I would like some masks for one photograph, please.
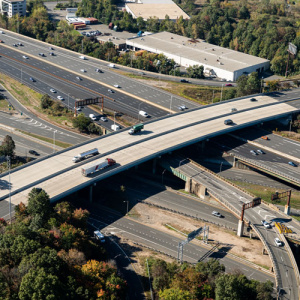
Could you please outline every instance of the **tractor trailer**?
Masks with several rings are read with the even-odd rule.
[[[133,134],[139,132],[144,128],[144,124],[140,123],[141,124],[137,124],[132,127],[128,132],[131,136]]]
[[[81,171],[83,176],[87,176],[93,173],[108,167],[113,165],[117,162],[116,161],[110,158],[106,158],[99,161],[96,161],[90,164],[85,167],[83,167]]]
[[[89,150],[79,154],[73,157],[72,160],[74,162],[78,162],[90,156],[93,156],[99,154],[98,149],[96,148]]]

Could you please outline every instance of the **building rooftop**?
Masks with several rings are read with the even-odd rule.
[[[96,37],[98,41],[107,42],[111,42],[116,45],[119,45],[126,44],[126,40],[124,39],[112,36],[98,36]]]
[[[246,68],[257,64],[269,62],[268,60],[233,50],[207,43],[203,40],[199,39],[195,40],[185,37],[167,32],[161,32],[150,35],[128,39],[126,43],[130,45],[134,44],[134,46],[143,49],[146,47],[152,49],[157,53],[167,53],[186,58],[198,62],[199,65],[207,65],[233,72],[237,70]]]
[[[2,2],[10,3],[23,2],[25,1],[23,0],[2,0]]]
[[[146,20],[149,19],[154,16],[161,20],[164,19],[166,15],[168,15],[170,19],[175,20],[179,18],[181,15],[185,19],[189,19],[190,17],[178,6],[173,2],[169,3],[154,3],[156,4],[152,3],[147,2],[147,3],[138,4],[136,3],[127,3],[126,5],[130,10],[133,14],[135,18],[141,17]]]

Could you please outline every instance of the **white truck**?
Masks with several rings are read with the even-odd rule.
[[[139,115],[144,116],[142,117],[148,118],[149,116],[146,112],[141,110],[140,112],[139,110]]]
[[[86,166],[81,169],[81,172],[83,176],[87,176],[98,171],[113,165],[117,162],[116,161],[110,158],[105,158],[107,159],[101,159],[103,160],[96,161]]]
[[[115,131],[120,130],[120,126],[115,124],[112,124],[111,127],[112,130]]]
[[[111,63],[107,65],[109,66],[107,67],[114,68],[115,68],[115,64]]]
[[[72,158],[72,161],[75,162],[75,163],[87,158],[87,157],[92,156],[99,154],[98,150],[99,149],[95,148],[84,152],[77,155]]]

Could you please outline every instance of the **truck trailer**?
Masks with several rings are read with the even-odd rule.
[[[137,124],[132,127],[128,132],[131,136],[133,134],[139,132],[144,128],[144,124],[140,123],[141,124]]]
[[[93,156],[99,154],[98,149],[96,148],[89,150],[79,154],[73,157],[72,160],[74,162],[78,162],[90,156]]]
[[[93,173],[108,167],[113,165],[117,162],[116,161],[110,158],[106,158],[99,161],[96,161],[90,164],[85,167],[83,167],[81,171],[83,176],[87,176]]]

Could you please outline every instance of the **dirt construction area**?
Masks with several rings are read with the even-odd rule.
[[[268,256],[262,254],[263,244],[257,239],[251,239],[247,237],[237,237],[236,233],[210,224],[206,224],[209,226],[208,249],[210,248],[218,242],[220,243],[219,248],[224,247],[230,249],[228,252],[267,269],[270,269],[272,265]],[[147,204],[139,203],[129,212],[128,218],[133,218],[137,221],[156,229],[181,238],[185,236],[184,235],[171,229],[167,226],[172,226],[177,230],[186,234],[191,232],[200,227],[204,226],[205,223],[197,220],[193,220],[189,218],[170,212],[146,205]],[[195,243],[203,245],[202,241],[196,240]]]

